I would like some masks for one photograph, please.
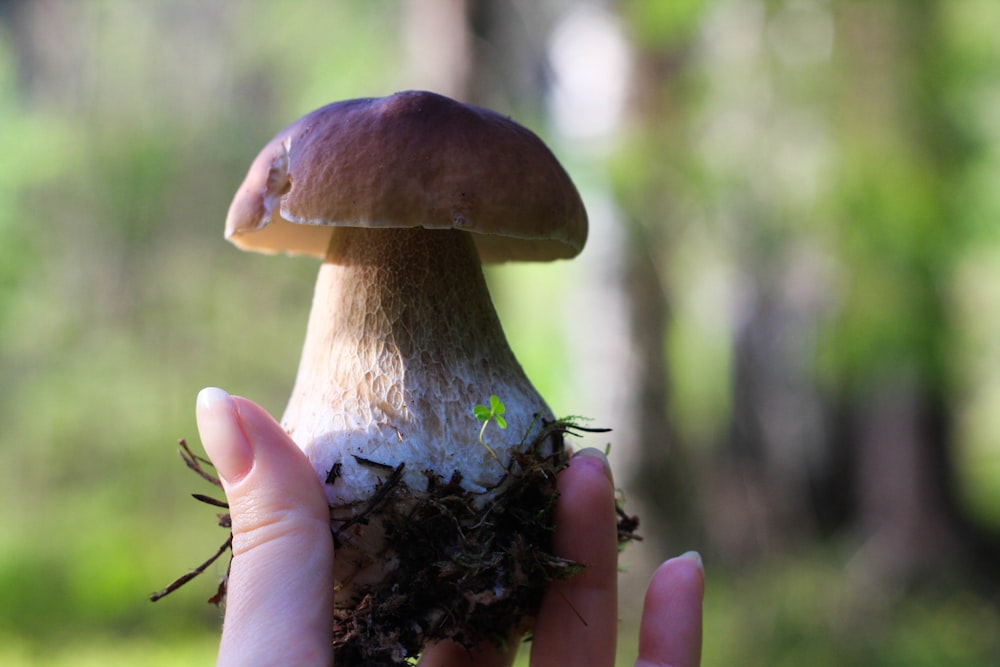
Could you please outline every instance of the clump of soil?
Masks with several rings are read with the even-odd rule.
[[[368,501],[353,507],[353,518],[332,528],[335,544],[349,538],[351,527],[377,521],[385,535],[385,550],[377,557],[393,564],[382,580],[359,591],[350,605],[334,609],[334,647],[336,663],[386,667],[412,664],[425,644],[448,638],[470,649],[489,641],[501,649],[515,631],[526,630],[550,581],[572,577],[584,566],[554,555],[551,548],[557,492],[556,475],[569,463],[563,435],[580,431],[591,431],[564,419],[546,424],[534,441],[514,455],[497,487],[487,490],[489,502],[482,502],[482,494],[463,489],[458,471],[447,478],[426,470],[426,488],[414,489],[402,481],[404,466],[364,460],[358,462],[383,469],[385,476]],[[152,597],[159,600],[205,570],[231,547],[231,536],[209,560]],[[209,461],[192,453],[182,440],[182,456],[188,466],[217,486],[219,480],[207,470]],[[619,543],[634,540],[638,520],[619,509]],[[210,601],[220,605],[226,596],[226,576]],[[197,494],[199,500],[225,508],[225,503]],[[218,523],[225,528],[232,527],[228,514],[221,514]],[[335,483],[335,471],[331,471],[326,483]]]

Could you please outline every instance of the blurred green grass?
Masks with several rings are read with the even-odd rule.
[[[153,667],[175,667],[179,665],[207,665],[214,664],[218,638],[210,635],[186,635],[157,643],[148,639],[104,637],[83,638],[55,647],[42,647],[14,636],[0,636],[0,663],[8,667],[36,667],[41,664],[56,667],[124,667],[138,665]]]
[[[995,608],[958,587],[937,587],[904,595],[853,585],[840,560],[825,552],[813,552],[736,575],[708,570],[703,667],[753,667],[869,665],[873,667],[995,667],[1000,653],[1000,617]],[[218,618],[204,619],[200,627],[110,632],[77,630],[57,641],[38,642],[15,634],[0,633],[0,664],[11,667],[46,664],[52,667],[98,665],[113,667],[138,664],[153,665],[212,664],[216,654]],[[636,619],[625,618],[620,631],[618,666],[631,665],[635,658]],[[521,646],[516,665],[527,667],[530,645]],[[186,607],[189,600],[169,599],[157,604],[181,604]],[[179,596],[193,597],[189,588]]]

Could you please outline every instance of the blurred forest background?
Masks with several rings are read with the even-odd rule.
[[[155,605],[146,596],[209,555],[223,538],[211,512],[187,494],[208,491],[175,456],[177,438],[197,439],[192,410],[198,389],[212,384],[255,399],[279,415],[293,379],[317,266],[313,261],[240,254],[220,236],[229,201],[256,152],[281,126],[330,101],[424,87],[499,110],[542,133],[577,181],[592,218],[590,245],[574,262],[490,269],[489,279],[513,348],[558,415],[583,414],[612,429],[612,463],[647,540],[623,554],[622,665],[634,656],[635,620],[646,580],[658,559],[694,548],[704,553],[708,575],[705,665],[1000,665],[1000,45],[1000,3],[987,0],[466,0],[286,2],[275,0],[0,0],[0,475],[0,662],[4,665],[212,665],[220,614],[206,603],[219,568]]]

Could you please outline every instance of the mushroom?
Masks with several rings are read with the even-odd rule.
[[[481,262],[542,261],[573,257],[584,247],[588,220],[579,194],[553,154],[535,134],[502,115],[428,92],[406,91],[388,97],[342,101],[315,110],[278,133],[257,156],[232,203],[226,221],[226,238],[242,249],[322,258],[297,377],[281,424],[310,459],[325,485],[338,545],[338,608],[354,604],[408,556],[390,541],[382,516],[388,486],[406,490],[391,501],[412,506],[433,487],[461,495],[475,512],[498,502],[525,462],[519,458],[554,419],[549,408],[527,378],[506,341],[483,276]],[[476,438],[481,426],[472,409],[493,395],[501,397],[507,430],[491,429],[485,441]]]

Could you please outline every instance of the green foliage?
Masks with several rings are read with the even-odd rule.
[[[706,0],[675,0],[671,2],[664,2],[657,0],[630,0],[624,3],[623,12],[628,20],[634,36],[640,46],[654,45],[662,47],[664,42],[682,44],[697,27],[703,15]]]
[[[177,438],[194,436],[193,401],[199,387],[218,383],[280,414],[297,362],[316,266],[313,262],[238,253],[220,238],[228,202],[257,149],[283,124],[327,101],[409,87],[400,73],[400,13],[396,2],[172,2],[20,2],[0,19],[0,420],[0,665],[204,664],[214,655],[219,613],[204,603],[215,587],[196,583],[154,606],[145,599],[217,543],[216,529],[187,494],[190,477],[174,453]],[[627,127],[610,175],[617,205],[670,288],[671,411],[684,440],[713,444],[725,440],[732,395],[732,338],[752,292],[774,274],[791,295],[823,301],[810,338],[797,341],[795,363],[834,390],[854,392],[890,366],[907,366],[954,389],[961,495],[981,520],[999,526],[1000,330],[1000,202],[995,29],[1000,12],[996,2],[877,3],[879,12],[924,7],[937,23],[912,32],[919,49],[889,40],[854,49],[850,40],[877,28],[849,31],[851,13],[876,5],[837,0],[824,3],[629,0],[619,5],[634,46],[651,50],[667,43],[670,58],[643,63],[668,69],[684,99],[654,94],[656,127]],[[990,665],[1000,631],[996,610],[968,587],[899,593],[882,609],[837,606],[849,576],[830,555],[808,555],[732,575],[710,562],[705,664]],[[558,342],[575,323],[553,315],[553,305],[586,282],[574,262],[490,270],[491,287],[514,350],[557,414],[591,409],[578,403],[583,387],[566,380],[578,349]],[[832,57],[805,67],[776,57],[773,17],[790,8],[830,12],[836,32]],[[474,409],[484,447],[488,425],[505,426],[503,402],[494,396]],[[858,77],[896,59],[907,66],[851,88]],[[617,223],[594,214],[595,241],[606,241]],[[609,263],[587,279],[606,287],[621,277]],[[587,183],[587,205],[601,198]],[[591,307],[583,298],[564,311]]]

